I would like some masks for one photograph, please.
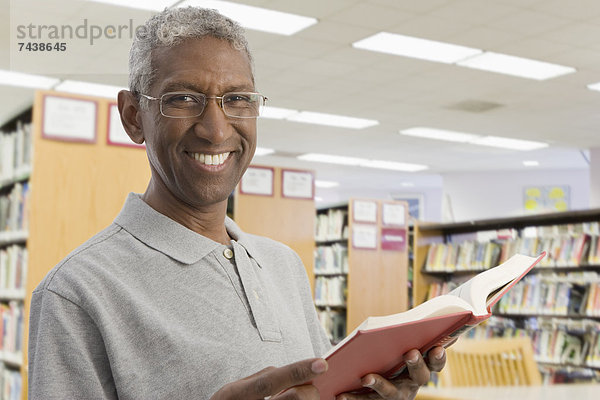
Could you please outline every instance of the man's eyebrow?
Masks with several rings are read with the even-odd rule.
[[[167,83],[162,89],[162,93],[182,91],[188,92],[205,93],[201,88],[190,82],[183,82],[175,81]],[[245,83],[247,84],[233,85],[226,87],[223,91],[223,93],[240,91],[245,92],[251,92],[255,91],[254,85]]]
[[[164,87],[163,88],[163,93],[177,91],[184,91],[201,92],[195,85],[191,84],[188,82],[170,82]]]

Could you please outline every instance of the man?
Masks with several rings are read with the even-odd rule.
[[[271,395],[273,399],[319,399],[318,390],[307,382],[327,370],[327,362],[318,358],[330,345],[317,319],[303,266],[296,254],[280,243],[243,233],[226,215],[227,196],[233,191],[251,161],[256,147],[256,118],[264,98],[256,91],[250,54],[240,26],[213,11],[193,8],[166,10],[147,21],[145,33],[135,38],[130,57],[130,91],[120,91],[118,101],[123,125],[134,143],[145,143],[152,176],[144,195],[130,194],[123,209],[112,225],[78,248],[54,268],[32,294],[29,353],[29,398],[34,399],[262,399]],[[440,370],[445,360],[442,348],[431,350],[428,367],[417,350],[407,354],[409,377],[391,383],[376,375],[366,375],[364,384],[374,389],[378,399],[412,399],[420,385],[428,381],[430,369]],[[348,399],[369,397],[347,394]]]

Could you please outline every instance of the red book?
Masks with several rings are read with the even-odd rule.
[[[456,337],[490,317],[492,308],[504,294],[528,273],[546,254],[542,253],[538,258],[517,254],[502,264],[480,273],[446,295],[436,297],[402,313],[379,317],[370,317],[323,357],[327,360],[329,367],[326,373],[316,378],[312,383],[319,389],[321,400],[332,400],[339,393],[365,390],[361,384],[361,378],[370,373],[377,373],[391,380],[402,373],[404,369],[403,354],[413,349],[419,349],[423,355],[434,346],[448,346]]]

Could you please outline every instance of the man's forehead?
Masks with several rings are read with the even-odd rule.
[[[187,39],[173,46],[165,46],[155,49],[152,55],[152,66],[154,84],[158,84],[163,90],[167,86],[177,85],[182,89],[198,89],[207,83],[203,80],[210,79],[213,84],[215,79],[222,80],[227,87],[223,89],[252,90],[254,86],[254,79],[248,55],[244,51],[236,49],[228,42],[222,39],[210,37],[199,38]]]

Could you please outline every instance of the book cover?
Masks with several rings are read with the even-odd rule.
[[[520,280],[545,256],[543,252],[538,258],[517,254],[499,266],[480,273],[448,294],[434,298],[406,312],[382,317],[370,317],[323,357],[327,360],[329,367],[326,373],[316,378],[313,383],[319,390],[321,399],[332,400],[337,394],[358,390],[362,391],[361,378],[369,373],[377,373],[391,380],[404,371],[403,355],[412,349],[419,349],[423,355],[434,346],[447,346],[458,336],[491,316],[491,310],[504,294]]]

